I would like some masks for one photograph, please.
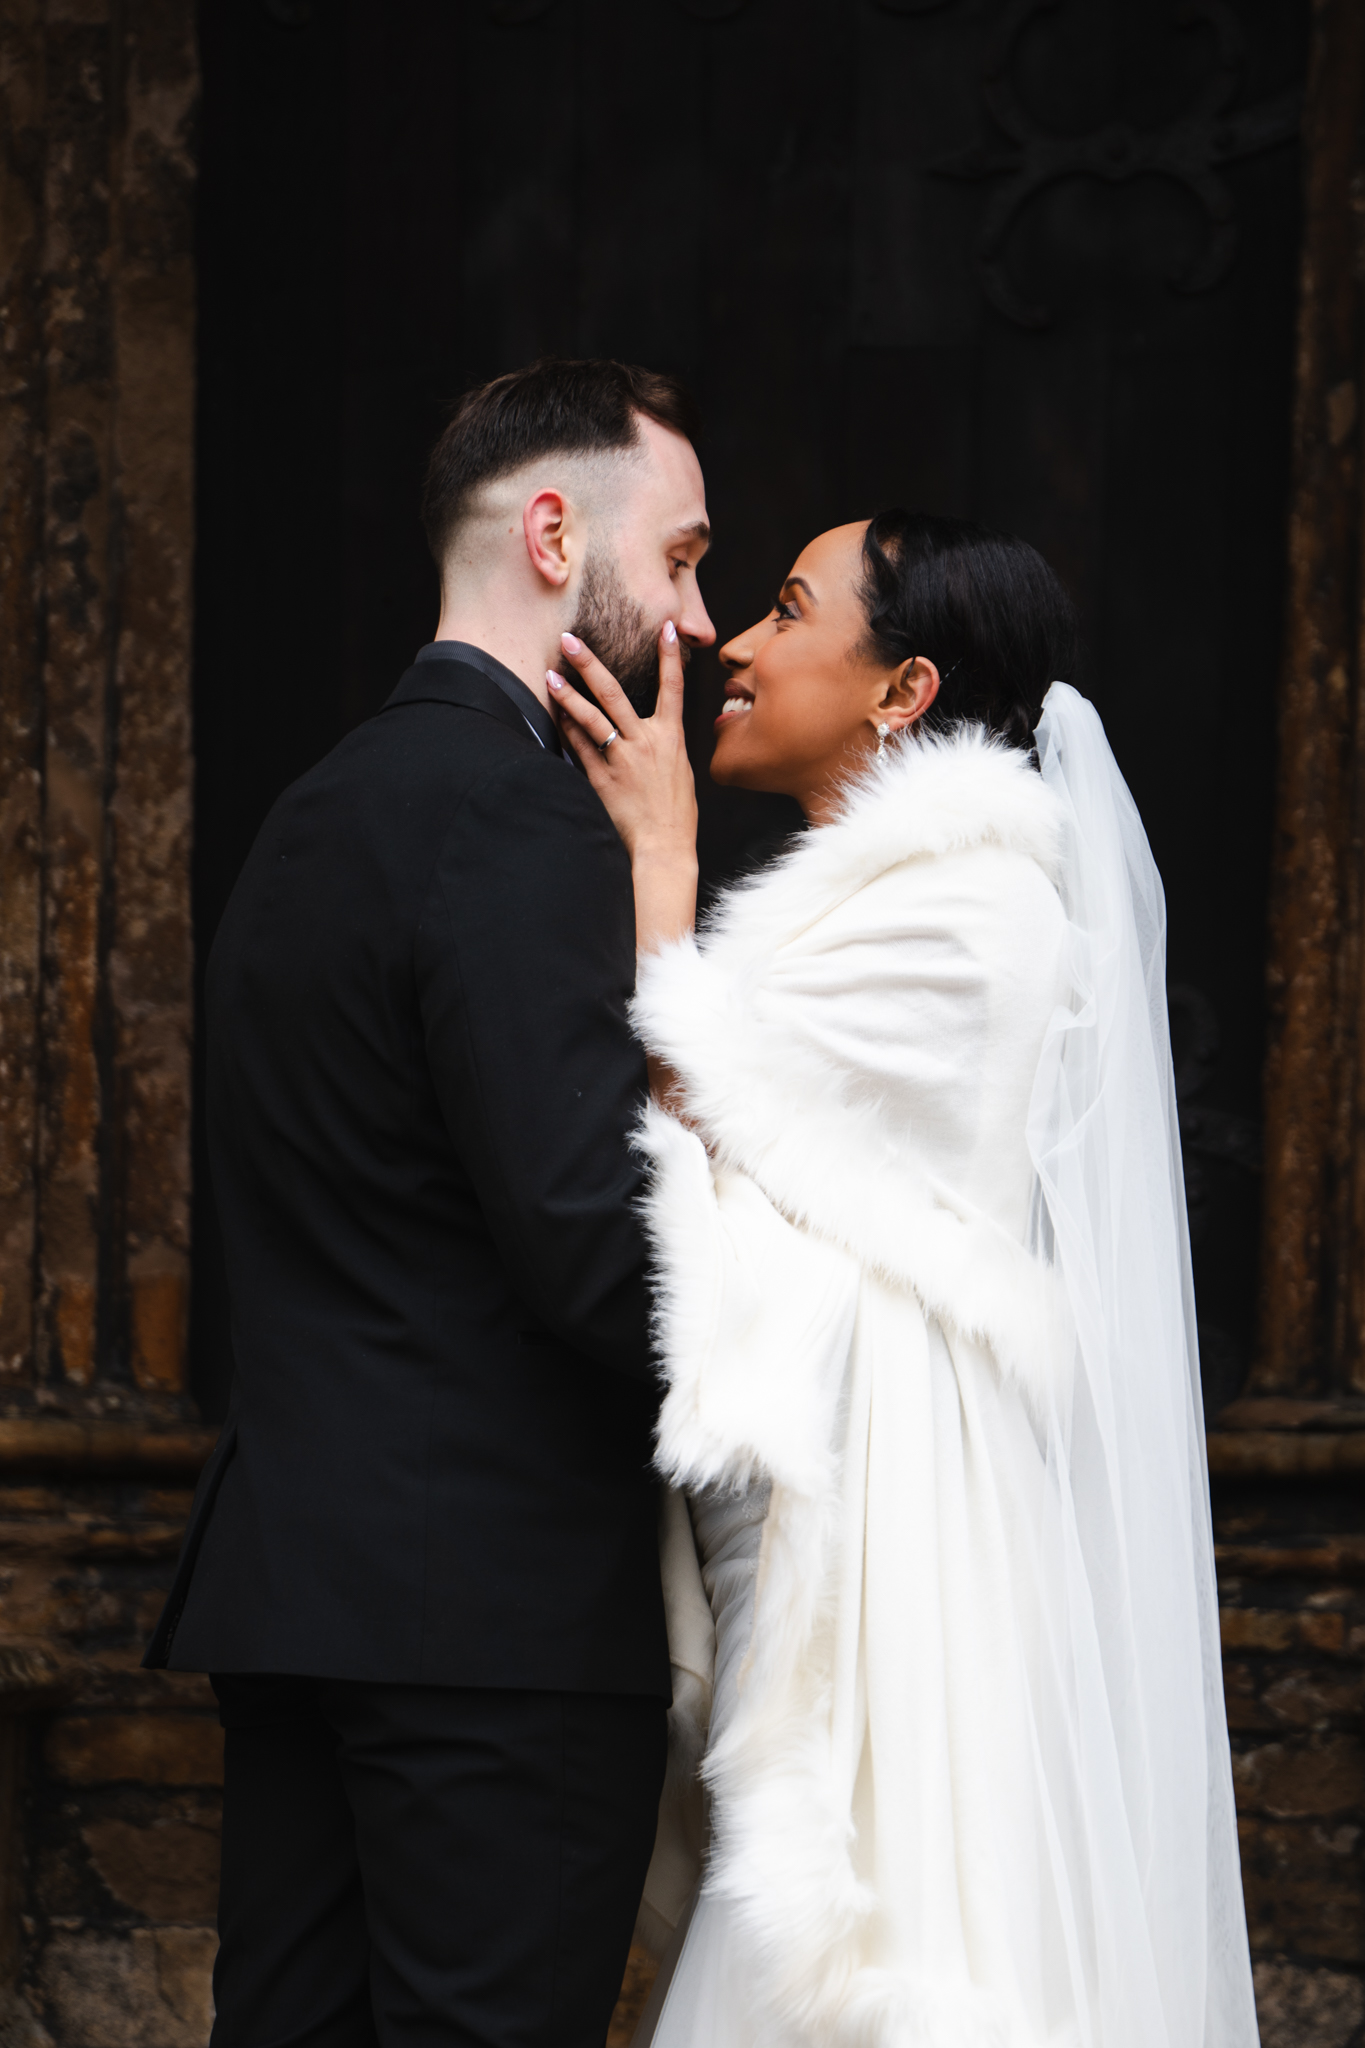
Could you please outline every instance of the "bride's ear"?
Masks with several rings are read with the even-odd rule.
[[[901,664],[887,688],[878,707],[877,717],[897,733],[919,721],[931,707],[938,695],[941,679],[937,666],[926,657],[917,656]]]

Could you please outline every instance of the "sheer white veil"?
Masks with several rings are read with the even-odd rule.
[[[1085,2048],[1243,2048],[1258,2041],[1244,1916],[1223,1691],[1191,1267],[1166,1002],[1164,893],[1140,818],[1092,705],[1065,683],[1052,684],[1036,738],[1042,777],[1064,807],[1063,900],[1070,926],[1072,1002],[1057,1012],[1045,1041],[1027,1127],[1038,1180],[1037,1245],[1057,1266],[1075,1323],[1076,1369],[1051,1421],[1043,1559],[1044,1655],[1036,1730],[1042,1781],[1050,1788],[1049,1855]]]

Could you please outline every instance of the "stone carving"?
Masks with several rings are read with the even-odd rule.
[[[1263,1962],[1256,1965],[1255,1976],[1262,2048],[1348,2048],[1365,2019],[1365,1986],[1357,1976],[1276,1962]]]
[[[1305,165],[1295,408],[1292,422],[1286,639],[1280,692],[1277,814],[1271,876],[1262,1331],[1255,1387],[1265,1394],[1333,1387],[1365,1394],[1365,1043],[1360,1029],[1365,895],[1361,800],[1365,731],[1361,716],[1363,612],[1359,570],[1365,533],[1358,403],[1365,331],[1360,196],[1365,189],[1365,11],[1356,0],[1326,0],[1313,9],[1304,129]]]
[[[6,378],[0,400],[0,631],[5,647],[0,727],[0,1397],[81,1404],[87,1413],[178,1393],[183,1376],[189,1240],[190,804],[189,668],[193,413],[193,165],[188,152],[197,87],[192,30],[146,9],[113,23],[105,10],[19,8],[0,27],[3,123],[14,144],[0,170],[0,200],[10,227],[0,268]]]

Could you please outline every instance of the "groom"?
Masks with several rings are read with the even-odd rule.
[[[221,923],[207,972],[208,1120],[230,1289],[236,1376],[232,1411],[198,1494],[176,1580],[146,1662],[212,1673],[227,1737],[215,2048],[511,2048],[602,2048],[656,1826],[670,1686],[649,1460],[656,1405],[636,1168],[627,1141],[645,1090],[644,1060],[626,1025],[636,942],[629,860],[590,784],[560,750],[544,677],[574,630],[643,703],[666,619],[692,647],[715,638],[695,578],[708,533],[691,403],[670,378],[608,362],[547,361],[469,395],[433,451],[423,512],[443,583],[440,624],[382,710],[283,795],[262,828]]]

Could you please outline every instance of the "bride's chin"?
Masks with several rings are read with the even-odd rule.
[[[724,733],[717,740],[709,771],[711,781],[720,785],[759,791],[769,790],[773,786],[765,777],[762,764],[745,760],[743,748],[726,744]]]
[[[744,781],[742,764],[739,758],[741,751],[733,743],[733,736],[723,729],[717,735],[710,765],[710,778],[718,784],[742,786]]]

